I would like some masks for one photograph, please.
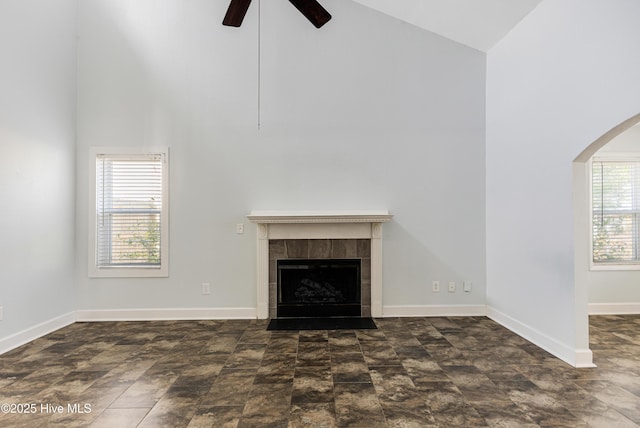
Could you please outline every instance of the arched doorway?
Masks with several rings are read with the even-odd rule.
[[[592,143],[575,158],[573,164],[573,192],[574,198],[573,202],[574,234],[574,271],[576,307],[576,316],[577,340],[586,342],[577,344],[578,349],[588,349],[589,327],[589,309],[588,282],[587,275],[589,271],[591,258],[590,249],[590,199],[589,175],[588,170],[589,161],[595,153],[612,140],[640,122],[640,113],[614,127]]]

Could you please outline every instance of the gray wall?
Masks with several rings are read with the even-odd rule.
[[[484,165],[485,54],[400,22],[346,0],[325,0],[323,4],[335,18],[318,31],[287,2],[262,2],[259,33],[257,3],[252,5],[241,29],[222,27],[221,21],[228,3],[208,0],[84,0],[80,2],[77,234],[77,282],[80,309],[169,308],[255,308],[255,228],[248,224],[244,236],[235,234],[235,223],[247,222],[245,215],[256,209],[291,210],[389,209],[396,217],[384,230],[384,306],[483,305],[485,296]],[[101,146],[167,145],[171,147],[171,248],[170,277],[165,279],[91,279],[87,278],[88,147]],[[431,293],[431,280],[474,281],[472,293]],[[212,295],[202,296],[200,283],[211,282]]]
[[[0,4],[0,95],[0,205],[0,304],[4,309],[4,318],[0,323],[0,338],[10,337],[21,331],[72,312],[75,308],[74,267],[75,69],[76,2],[72,0],[3,0]]]
[[[584,250],[574,247],[573,174],[572,163],[581,152],[607,131],[640,111],[640,60],[636,53],[640,30],[635,18],[640,15],[640,3],[636,1],[569,0],[561,2],[549,0],[543,2],[488,54],[487,105],[487,303],[494,315],[511,328],[522,333],[571,362],[590,358],[588,350],[587,284],[574,281],[574,252]],[[587,227],[575,233],[589,234]]]

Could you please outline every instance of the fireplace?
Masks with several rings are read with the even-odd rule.
[[[371,241],[367,239],[272,239],[268,243],[269,261],[269,318],[352,316],[371,317]],[[326,294],[327,300],[323,306],[318,302],[313,305],[306,301],[306,308],[302,308],[300,303],[294,302],[293,287],[299,287],[299,282],[303,280],[307,283],[306,289],[297,290],[299,297],[314,290],[319,294]],[[341,299],[340,305],[336,304],[331,308],[328,301],[333,288],[341,292],[336,294],[335,299]],[[286,283],[290,279],[294,284],[285,285],[285,289],[281,290],[283,276]],[[310,280],[320,284],[309,284]],[[313,275],[303,279],[305,274]],[[347,280],[351,289],[347,290]],[[338,314],[348,309],[348,313]],[[325,283],[332,284],[327,287]]]
[[[361,266],[360,313],[356,316],[369,317],[382,317],[382,224],[394,217],[386,211],[326,211],[322,212],[298,211],[254,211],[246,217],[257,225],[257,297],[256,314],[259,319],[282,317],[277,308],[277,261],[284,259],[326,259],[359,259]]]
[[[361,260],[357,259],[289,259],[277,261],[277,313],[279,318],[296,317],[340,317],[361,316]]]

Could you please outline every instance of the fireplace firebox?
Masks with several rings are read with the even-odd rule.
[[[323,317],[361,317],[361,259],[284,259],[277,262],[277,287],[278,293],[277,308],[278,318]]]

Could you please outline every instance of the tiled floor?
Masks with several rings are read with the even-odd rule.
[[[0,356],[0,426],[49,427],[53,426],[142,427],[463,427],[543,427],[554,426],[635,427],[640,425],[640,316],[600,316],[591,318],[591,346],[595,355],[596,369],[574,369],[486,318],[414,318],[377,320],[378,330],[269,332],[264,321],[196,321],[77,323]]]

